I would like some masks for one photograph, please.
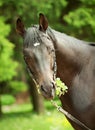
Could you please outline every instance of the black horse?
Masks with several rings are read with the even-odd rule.
[[[48,22],[46,17],[42,14],[40,14],[39,21],[39,25],[35,25],[26,29],[25,28],[23,22],[18,18],[16,25],[16,29],[19,34],[23,37],[24,41],[23,49],[24,57],[26,63],[31,74],[39,86],[42,94],[45,98],[50,99],[54,98],[56,86],[55,83],[56,73],[58,77],[68,86],[68,91],[65,95],[60,97],[60,99],[62,103],[62,107],[71,114],[86,125],[86,126],[90,128],[88,129],[95,130],[95,81],[94,83],[95,77],[95,47],[89,45],[90,43],[71,37],[67,35],[54,30],[49,27],[48,26]],[[87,129],[83,127],[68,119],[69,121],[72,125],[75,130],[85,130]],[[57,68],[57,72],[56,72],[56,68]]]

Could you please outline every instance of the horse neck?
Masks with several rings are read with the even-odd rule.
[[[54,30],[53,29],[54,36],[55,34],[56,42],[56,53],[57,67],[58,73],[57,71],[58,77],[59,77],[62,79],[67,86],[71,86],[71,84],[73,80],[73,78],[77,75],[75,74],[79,74],[83,66],[87,63],[89,56],[89,52],[88,45],[85,44],[85,42],[69,36],[65,34],[58,32]]]

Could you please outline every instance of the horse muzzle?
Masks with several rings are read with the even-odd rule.
[[[40,90],[42,94],[46,99],[50,100],[54,98],[55,94],[55,84],[52,82],[48,83],[44,83],[40,86]]]

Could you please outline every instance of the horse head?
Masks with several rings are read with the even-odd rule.
[[[25,61],[27,65],[29,71],[33,78],[36,82],[38,85],[39,83],[40,90],[42,94],[45,98],[50,99],[54,98],[55,92],[55,83],[56,65],[55,50],[53,41],[52,39],[47,32],[48,28],[48,22],[46,17],[42,14],[40,14],[39,17],[39,25],[35,25],[26,29],[25,28],[23,23],[21,19],[19,17],[17,20],[16,25],[16,29],[18,33],[22,36],[24,40],[23,51]]]

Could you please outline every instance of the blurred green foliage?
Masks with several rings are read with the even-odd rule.
[[[4,22],[4,18],[2,17],[0,17],[0,29],[1,27],[0,32],[1,36],[0,37],[0,82],[6,81],[7,80],[11,80],[13,76],[17,75],[16,74],[16,71],[15,70],[17,66],[17,62],[12,59],[13,52],[13,48],[14,46],[7,38],[8,35],[10,30],[10,26],[5,24]]]
[[[12,95],[6,94],[7,95],[2,95],[1,100],[1,104],[4,105],[11,105],[15,103],[15,99]]]
[[[90,1],[84,0],[80,0],[80,4],[79,5],[77,9],[76,7],[76,9],[69,12],[69,13],[64,16],[64,20],[67,22],[68,26],[69,24],[68,29],[71,25],[72,27],[72,29],[70,32],[71,34],[71,31],[74,33],[72,34],[76,35],[74,36],[79,35],[77,36],[83,39],[94,41],[95,29],[94,30],[95,26],[95,21],[94,23],[95,19],[95,16],[93,12],[94,12],[95,4],[95,0]],[[75,32],[76,34],[74,34]]]
[[[9,84],[10,88],[11,87],[13,95],[14,94],[15,94],[19,93],[23,91],[26,91],[27,89],[27,84],[21,81],[11,81]]]

